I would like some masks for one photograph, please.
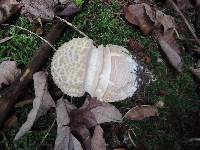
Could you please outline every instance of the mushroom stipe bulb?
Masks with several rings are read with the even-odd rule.
[[[57,86],[66,94],[70,96],[77,97],[82,97],[86,91],[93,97],[97,97],[100,101],[111,102],[120,101],[132,96],[137,89],[137,77],[136,73],[138,65],[134,59],[128,54],[128,50],[120,46],[110,44],[105,46],[101,45],[97,47],[94,46],[92,40],[87,38],[75,38],[70,41],[63,44],[56,52],[53,57],[51,65],[51,72],[54,81]]]

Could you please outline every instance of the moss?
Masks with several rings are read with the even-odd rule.
[[[8,28],[7,27],[0,31],[0,38],[4,38],[6,36],[4,35],[11,36],[12,36],[12,39],[0,45],[0,62],[4,61],[5,60],[12,60],[17,61],[18,64],[23,65],[27,64],[29,60],[33,55],[33,54],[40,44],[41,43],[39,39],[34,36],[29,34],[14,27]],[[25,17],[21,16],[20,16],[16,24],[17,25],[25,28],[31,31],[32,29],[33,31],[34,27]]]

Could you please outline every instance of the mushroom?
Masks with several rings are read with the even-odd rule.
[[[93,97],[97,97],[100,101],[111,102],[123,100],[127,98],[132,96],[137,89],[137,77],[136,73],[138,65],[134,59],[130,56],[128,50],[120,46],[110,44],[106,46],[101,45],[97,47],[94,46],[92,40],[87,38],[75,38],[70,41],[62,45],[56,52],[53,57],[51,65],[51,72],[53,79],[55,83],[62,91],[64,93],[70,96],[77,97],[83,96],[86,91]]]

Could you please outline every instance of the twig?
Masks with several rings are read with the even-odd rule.
[[[181,11],[173,1],[174,0],[169,0],[169,1],[172,5],[173,7],[178,13],[184,21],[191,33],[195,40],[198,44],[200,47],[200,41],[197,36],[195,32],[189,22]]]
[[[25,28],[19,26],[6,24],[1,24],[4,26],[9,26],[17,28],[27,32],[33,35],[34,35],[39,38],[43,41],[47,43],[52,49],[54,49],[55,52],[56,50],[56,49],[49,41],[45,39],[33,32]]]
[[[134,135],[136,134],[131,130],[129,129],[128,132],[128,136],[130,140],[134,147],[136,147],[136,145],[133,140],[131,136],[130,131],[131,131],[135,134]]]
[[[14,37],[11,36],[10,37],[6,37],[0,40],[0,44],[1,44],[10,40]]]
[[[66,20],[59,17],[60,16],[55,16],[56,18],[65,23],[71,27],[85,37],[89,38],[85,33],[81,31],[75,26]]]

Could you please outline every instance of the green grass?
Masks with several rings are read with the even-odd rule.
[[[197,83],[194,79],[189,70],[189,67],[192,66],[192,59],[190,55],[184,52],[182,54],[184,65],[184,72],[181,74],[177,74],[167,62],[162,52],[158,48],[150,36],[144,36],[139,30],[128,24],[120,14],[122,9],[116,0],[112,5],[103,5],[100,1],[96,0],[88,3],[78,15],[76,15],[72,23],[92,39],[98,44],[116,44],[121,45],[129,49],[128,42],[130,38],[138,39],[144,46],[146,51],[144,53],[152,58],[152,62],[148,66],[152,72],[156,81],[147,87],[145,89],[145,100],[142,104],[154,104],[159,101],[164,101],[164,107],[159,109],[160,114],[158,118],[149,119],[142,121],[125,121],[129,128],[132,128],[137,136],[131,136],[136,144],[143,143],[148,150],[158,150],[179,149],[190,150],[199,149],[200,144],[193,142],[188,142],[189,139],[197,135],[194,130],[193,122],[195,121],[193,116],[191,115],[200,110],[200,104],[194,102],[200,99],[200,95],[197,93],[198,87]],[[35,37],[14,28],[7,28],[0,32],[0,38],[2,38],[6,35],[12,35],[13,39],[10,41],[0,45],[0,61],[9,60],[15,60],[22,66],[26,65],[41,42]],[[26,119],[27,114],[31,107],[27,107],[27,108],[16,110],[19,121],[16,126],[11,129],[6,135],[6,139],[2,140],[0,144],[4,146],[7,142],[11,148],[16,150],[27,149],[31,150],[36,148],[40,144],[53,121],[54,114],[50,113],[48,115],[49,120],[46,117],[42,118],[34,125],[34,129],[17,142],[12,142],[13,139],[17,131],[21,125]],[[65,33],[61,39],[57,44],[59,47],[62,43],[66,42],[75,37],[81,37],[77,32],[70,28]],[[133,100],[129,99],[115,104],[123,112],[136,105],[137,97]],[[56,127],[54,127],[42,146],[54,145],[56,131]],[[16,24],[33,31],[34,27],[25,18],[20,16]],[[160,91],[164,91],[166,95],[160,95]],[[158,59],[162,59],[164,62],[158,62]]]

